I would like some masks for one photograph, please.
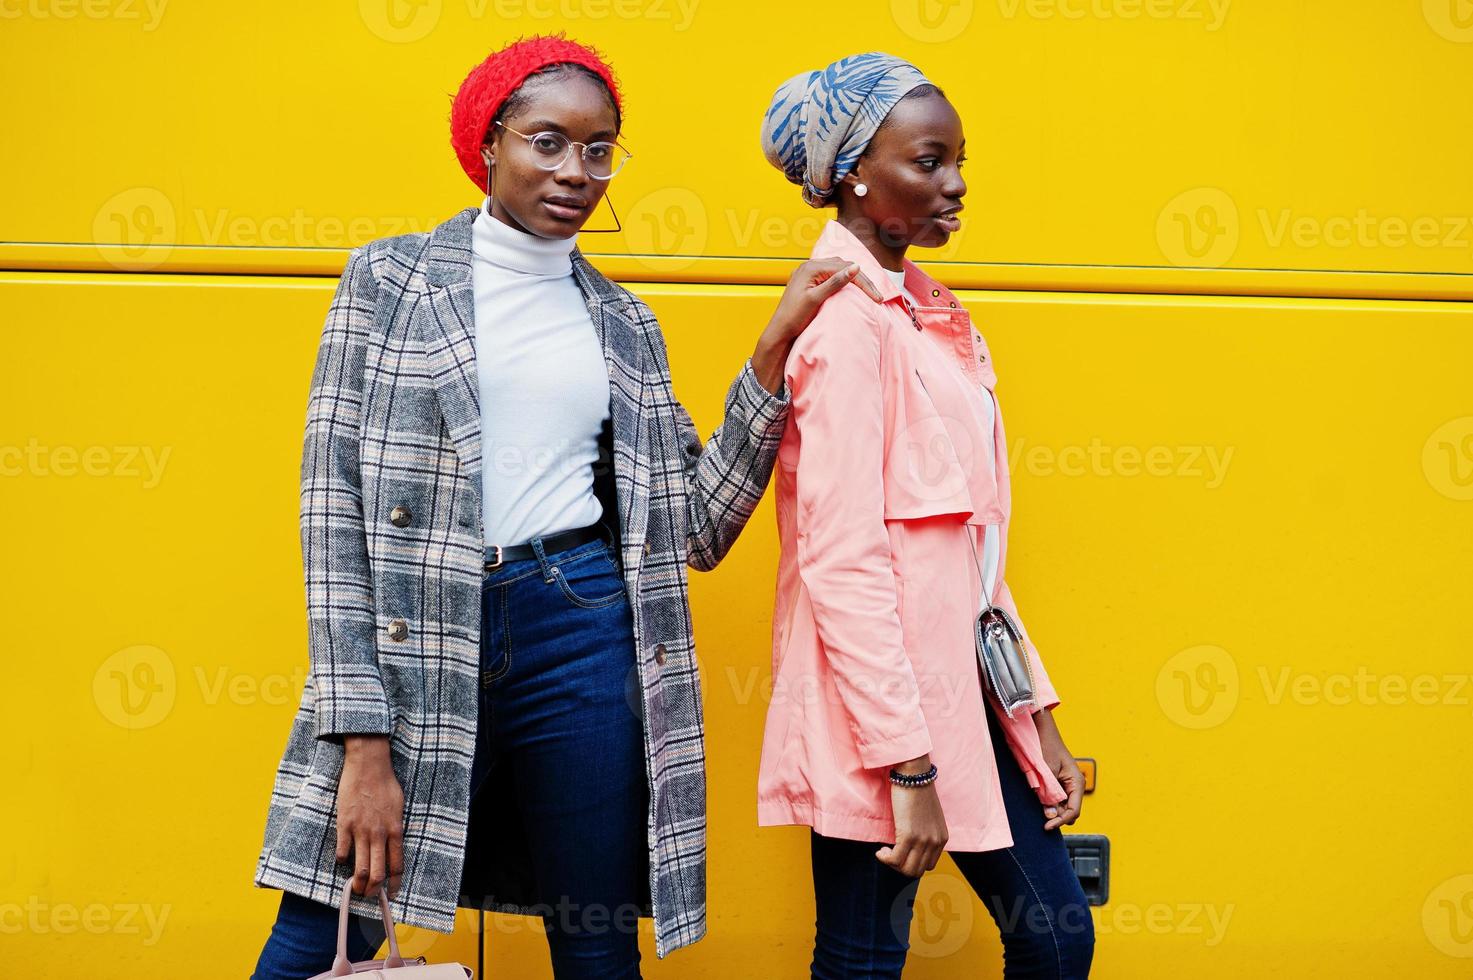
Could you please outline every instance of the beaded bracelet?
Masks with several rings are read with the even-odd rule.
[[[890,781],[897,785],[912,787],[924,786],[936,780],[938,772],[934,762],[925,773],[911,775],[902,773],[892,768],[889,773]]]

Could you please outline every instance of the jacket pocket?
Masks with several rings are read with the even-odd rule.
[[[912,519],[947,514],[971,514],[974,510],[970,492],[964,447],[958,447],[918,368],[913,368],[902,388],[902,403],[898,406],[885,464],[885,519]]]
[[[574,605],[584,608],[600,608],[625,598],[626,587],[607,544],[596,551],[592,551],[569,560],[553,563],[551,573],[560,591]]]

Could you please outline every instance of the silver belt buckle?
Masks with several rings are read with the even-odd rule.
[[[500,567],[503,563],[502,552],[502,546],[493,546],[495,551],[496,557],[494,562],[484,562],[484,571],[490,571]]]

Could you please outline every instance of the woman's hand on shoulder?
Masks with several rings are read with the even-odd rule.
[[[858,264],[835,258],[821,258],[807,261],[798,266],[791,276],[770,322],[759,338],[752,356],[752,364],[760,384],[771,394],[781,391],[784,381],[784,366],[796,340],[813,321],[825,301],[851,282],[857,285],[876,302],[880,302],[880,295],[871,280],[860,271]]]
[[[799,265],[791,275],[777,308],[764,334],[770,342],[778,345],[791,344],[812,321],[824,302],[835,293],[851,282],[858,286],[876,302],[881,302],[880,293],[870,279],[860,271],[857,264],[836,258],[821,258],[807,261]]]

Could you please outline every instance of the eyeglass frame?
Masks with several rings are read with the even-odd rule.
[[[579,153],[580,161],[590,177],[605,181],[611,181],[632,158],[633,154],[619,142],[603,140],[587,143],[570,139],[565,134],[550,130],[545,130],[532,134],[526,134],[516,130],[500,120],[493,120],[492,124],[497,125],[528,141],[529,148],[535,139],[543,135],[556,136],[568,142],[568,150],[556,164],[550,167],[545,167],[533,161],[535,166],[548,172],[554,172],[561,168],[569,159],[574,147],[580,147]],[[616,147],[625,153],[625,157],[616,170],[605,176],[594,173],[589,167],[585,154],[591,145],[605,145]]]

